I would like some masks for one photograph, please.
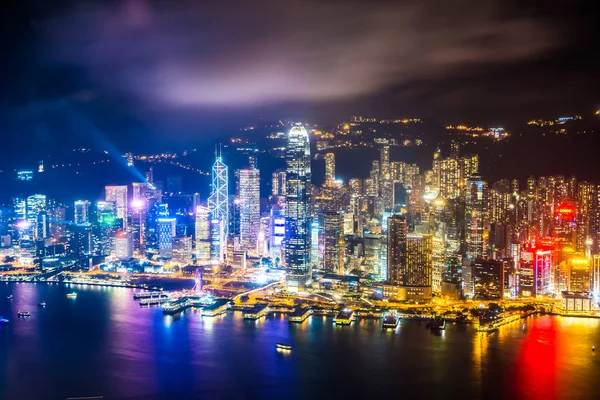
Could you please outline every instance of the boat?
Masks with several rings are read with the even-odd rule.
[[[10,296],[6,296],[6,299],[11,300],[13,297],[13,295],[8,295]]]
[[[136,292],[132,295],[134,300],[139,300],[151,298],[166,298],[169,296],[168,295],[162,292],[158,291],[145,291],[141,292]]]
[[[337,315],[334,320],[335,325],[349,325],[355,320],[354,311],[349,309],[345,309],[345,310],[340,311]]]
[[[28,311],[19,311],[17,315],[21,318],[26,318],[31,317],[31,313]]]
[[[44,307],[46,306],[46,303],[47,302],[43,301],[37,304],[39,305],[37,306]]]
[[[394,315],[388,315],[383,318],[382,328],[385,329],[395,329],[398,325],[400,319]]]
[[[297,309],[289,315],[289,322],[292,323],[301,323],[305,321],[311,314],[312,316],[312,309],[309,307],[303,307],[298,309]]]
[[[430,329],[433,330],[444,330],[446,325],[446,320],[445,322],[444,318],[438,316],[434,318],[433,318],[430,323]]]
[[[4,325],[9,323],[10,321],[7,319],[0,317],[0,325]]]
[[[69,298],[77,298],[77,292],[71,292],[73,293],[68,293],[66,296]]]
[[[292,350],[292,346],[287,344],[277,343],[276,345],[276,349],[279,350],[291,351]]]

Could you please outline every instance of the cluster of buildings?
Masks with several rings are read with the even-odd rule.
[[[230,172],[221,154],[217,154],[212,170],[211,194],[205,202],[196,194],[185,195],[175,191],[164,191],[149,169],[144,182],[105,187],[105,199],[94,203],[84,200],[74,202],[72,218],[67,218],[65,208],[41,194],[14,198],[11,206],[0,209],[0,245],[20,258],[21,263],[42,264],[46,258],[71,257],[87,269],[96,264],[95,257],[113,258],[126,262],[135,257],[156,261],[166,266],[195,264],[212,268],[224,265],[245,269],[248,261],[286,270],[288,291],[297,292],[320,286],[370,281],[382,298],[406,301],[429,301],[432,297],[489,299],[600,295],[600,185],[560,176],[530,177],[524,187],[514,179],[488,183],[479,173],[479,157],[472,154],[462,154],[458,142],[452,142],[447,152],[435,150],[430,168],[424,170],[415,164],[392,160],[390,154],[397,142],[383,138],[376,141],[380,157],[372,162],[368,176],[341,181],[336,178],[336,155],[329,147],[318,153],[326,165],[323,185],[312,184],[310,135],[319,136],[300,125],[293,125],[286,135],[285,168],[273,172],[269,179],[261,175],[256,158],[250,156],[247,168]],[[261,182],[270,181],[271,192],[266,203],[261,200]],[[181,182],[172,181],[168,186],[181,187]]]

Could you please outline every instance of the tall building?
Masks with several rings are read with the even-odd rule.
[[[405,283],[406,279],[406,244],[407,228],[406,217],[403,215],[394,215],[388,219],[388,248],[387,253],[388,279],[391,284],[401,285]]]
[[[285,238],[285,216],[282,210],[278,208],[272,207],[270,215],[270,236],[269,234],[270,241],[269,245],[271,257],[274,259],[276,264],[280,262],[282,258],[282,244]]]
[[[241,249],[253,254],[257,252],[257,242],[260,229],[260,175],[258,169],[243,169],[238,171],[239,186],[238,184],[239,191],[238,195],[240,211],[240,241]]]
[[[285,260],[288,271],[288,289],[293,291],[304,288],[311,280],[312,268],[310,261],[310,252],[311,246],[309,210],[309,203],[311,179],[311,167],[310,146],[308,133],[302,125],[296,125],[290,129],[287,139],[286,164],[286,204],[285,208],[286,222],[285,251]]]
[[[484,230],[486,222],[487,210],[487,183],[478,175],[474,175],[466,181],[465,209],[466,237],[466,255],[475,258],[479,258],[483,256],[486,249]]]
[[[272,190],[271,195],[279,197],[285,197],[286,193],[286,171],[282,170],[278,170],[272,173]]]
[[[229,199],[228,176],[228,168],[223,162],[220,153],[216,158],[212,168],[212,181],[211,194],[208,199],[208,207],[211,213],[211,259],[217,263],[223,262],[226,249],[226,242],[228,234],[229,222]]]
[[[79,224],[89,223],[89,210],[90,202],[86,200],[78,200],[74,202],[74,223]]]
[[[133,244],[131,232],[121,231],[116,234],[115,239],[115,255],[117,259],[124,261],[131,259],[133,256]]]
[[[159,218],[157,222],[158,234],[158,249],[160,257],[164,258],[169,259],[173,257],[173,239],[176,234],[176,218]]]
[[[406,256],[405,279],[403,285],[408,286],[429,287],[431,291],[432,283],[432,237],[428,235],[407,234],[406,239]]]
[[[127,229],[128,203],[128,189],[126,185],[121,186],[105,186],[105,200],[107,201],[114,202],[116,207],[116,218],[122,219],[123,223],[123,229]]]
[[[211,222],[210,213],[208,207],[200,206],[196,207],[195,230],[196,254],[197,262],[201,265],[208,264],[211,258],[210,249],[211,240],[210,235],[210,220]]]
[[[343,215],[338,212],[331,212],[322,214],[322,251],[322,258],[323,262],[322,267],[325,271],[341,275],[344,274],[344,250],[345,248],[343,230]]]
[[[331,152],[325,154],[324,159],[325,157],[325,185],[329,187],[334,186],[335,180],[335,154]]]
[[[478,259],[474,261],[473,268],[473,274],[475,298],[480,299],[502,299],[504,294],[504,262],[488,259]]]
[[[47,237],[47,227],[45,223],[39,224],[40,219],[39,217],[41,213],[45,213],[47,208],[46,200],[46,196],[41,194],[36,194],[27,197],[26,204],[26,218],[34,240],[41,240]]]

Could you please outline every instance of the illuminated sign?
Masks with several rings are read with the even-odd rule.
[[[556,209],[555,213],[558,214],[568,216],[572,215],[575,213],[575,209],[573,205],[566,203],[564,203],[559,205]]]

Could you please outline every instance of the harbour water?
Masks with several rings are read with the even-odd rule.
[[[284,398],[288,399],[359,398],[591,399],[600,397],[600,320],[546,316],[536,316],[501,327],[494,333],[478,333],[474,328],[448,324],[444,331],[433,333],[419,321],[401,321],[396,329],[382,330],[380,320],[356,320],[349,326],[336,326],[331,317],[311,316],[302,324],[290,324],[284,315],[270,315],[257,321],[244,320],[240,311],[214,317],[202,317],[199,310],[190,309],[180,315],[164,316],[160,308],[142,308],[132,300],[132,289],[70,286],[56,284],[0,283],[0,316],[10,319],[10,323],[0,327],[0,399],[64,399],[72,397],[102,396],[106,399]],[[276,343],[291,344],[294,350],[283,353],[276,350]],[[31,319],[17,319],[18,310],[32,311]],[[67,298],[66,294],[77,290],[77,299]],[[36,306],[42,300],[48,304],[44,308]]]

